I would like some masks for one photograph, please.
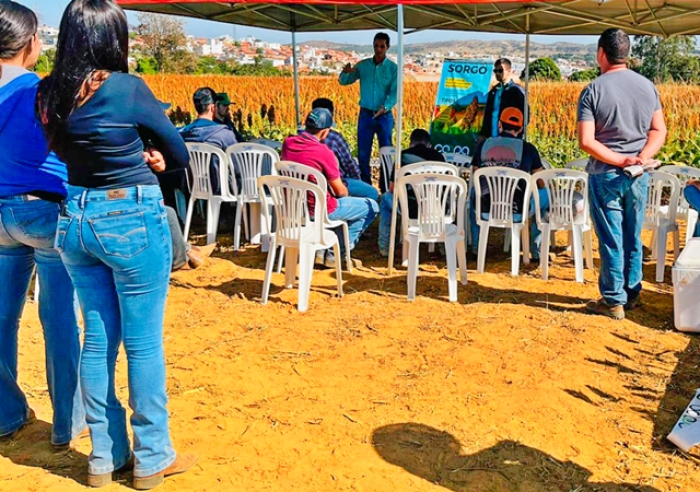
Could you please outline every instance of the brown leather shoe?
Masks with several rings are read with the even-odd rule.
[[[145,477],[134,477],[133,485],[136,490],[149,490],[154,488],[163,483],[165,477],[183,473],[192,468],[198,461],[198,456],[191,453],[183,453],[181,454],[177,454],[176,459],[169,467],[158,473]]]
[[[92,475],[88,473],[87,482],[88,487],[99,488],[106,486],[119,479],[119,475],[120,473],[133,470],[134,464],[134,460],[133,456],[127,461],[127,463],[120,468],[108,473]]]
[[[602,298],[596,301],[590,301],[586,306],[586,310],[590,313],[594,314],[603,315],[611,318],[617,320],[623,320],[625,317],[625,310],[623,305],[610,306]]]
[[[29,412],[25,421],[21,426],[11,433],[0,436],[0,441],[7,441],[11,440],[23,429],[29,424],[34,422],[36,419],[36,415],[33,410],[29,409]]]
[[[216,242],[208,245],[202,246],[191,246],[191,247],[187,254],[188,260],[188,264],[190,268],[195,269],[203,265],[208,257],[210,257],[217,245]]]

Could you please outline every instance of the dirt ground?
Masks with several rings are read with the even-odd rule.
[[[653,283],[654,263],[645,263],[644,305],[620,322],[585,314],[584,302],[597,296],[597,273],[586,270],[586,284],[575,284],[572,259],[559,247],[548,281],[541,280],[539,268],[530,265],[516,279],[509,275],[509,258],[501,251],[502,239],[493,236],[485,275],[476,274],[474,258],[469,261],[469,285],[459,287],[459,303],[448,303],[444,259],[438,254],[423,254],[417,301],[406,301],[406,271],[400,267],[387,277],[386,262],[375,253],[376,228],[353,255],[364,263],[351,274],[343,272],[345,298],[335,297],[335,271],[318,267],[314,273],[309,312],[301,314],[296,311],[297,290],[283,290],[283,275],[275,274],[269,304],[260,305],[265,256],[253,245],[234,255],[228,235],[219,235],[221,246],[207,267],[174,273],[167,310],[165,334],[172,435],[177,449],[198,452],[202,458],[193,472],[165,481],[162,491],[442,491],[468,492],[697,491],[700,474],[697,457],[681,454],[665,438],[700,383],[698,372],[699,338],[674,331],[671,269],[666,269],[666,284]],[[50,408],[43,368],[43,342],[35,304],[27,304],[21,326],[20,379],[39,418],[12,441],[0,443],[0,492],[84,490],[89,439],[78,440],[73,450],[55,453],[49,445]],[[119,395],[127,402],[125,362],[121,355],[118,370]],[[106,490],[121,490],[132,485],[129,474]]]

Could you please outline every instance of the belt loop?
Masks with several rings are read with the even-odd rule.
[[[79,201],[79,207],[84,210],[88,191],[87,189],[84,189],[82,193],[81,194]]]
[[[142,202],[142,187],[141,185],[137,185],[136,190],[137,188],[137,203],[140,205]]]

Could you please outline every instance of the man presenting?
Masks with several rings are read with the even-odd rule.
[[[493,70],[497,83],[488,93],[487,102],[485,107],[482,128],[479,135],[480,139],[485,139],[499,136],[499,123],[501,114],[505,108],[515,108],[524,114],[525,100],[525,96],[524,89],[512,80],[511,61],[505,58],[502,58],[495,61]]]
[[[580,97],[578,111],[578,134],[580,148],[590,155],[588,166],[590,208],[600,246],[601,266],[598,284],[603,298],[588,303],[587,311],[620,320],[625,317],[625,310],[638,306],[642,279],[642,250],[641,233],[647,196],[648,174],[630,178],[624,171],[625,167],[644,163],[653,158],[665,141],[666,129],[658,93],[650,80],[626,68],[630,47],[629,35],[619,29],[607,29],[601,36],[598,43],[597,60],[603,74],[584,89]]]
[[[351,85],[360,79],[360,112],[358,122],[358,158],[362,181],[371,184],[370,158],[375,133],[380,147],[392,145],[392,135],[394,124],[392,110],[397,100],[397,65],[385,57],[390,45],[389,35],[381,32],[375,35],[373,45],[375,56],[361,61],[353,67],[348,63],[340,75],[339,81],[341,85]]]

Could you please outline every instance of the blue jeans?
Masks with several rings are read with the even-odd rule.
[[[348,178],[349,179],[345,179],[348,192],[351,197],[368,198],[373,200],[377,202],[379,198],[379,194],[378,190],[371,185],[361,180]]]
[[[541,244],[541,232],[537,227],[534,217],[536,213],[535,206],[535,200],[531,196],[528,211],[528,216],[531,220],[530,231],[530,248],[532,259],[539,259],[540,248]],[[472,188],[470,199],[470,208],[469,212],[470,216],[471,248],[473,253],[477,255],[479,242],[480,228],[476,220],[476,207],[475,188]],[[540,201],[540,209],[542,216],[549,210],[549,196],[545,188],[537,188]],[[482,210],[482,220],[488,219],[488,211]],[[518,214],[514,214],[515,221],[519,221],[522,217]]]
[[[692,208],[700,213],[700,189],[693,185],[687,185],[684,190],[684,194],[685,198],[691,207]],[[700,220],[698,220],[695,226],[693,237],[700,237]]]
[[[376,201],[366,198],[344,197],[338,199],[338,205],[335,211],[327,216],[332,220],[342,220],[348,223],[349,240],[350,250],[354,249],[362,234],[372,223],[379,211]],[[341,253],[345,255],[345,247],[340,228],[335,232],[339,235]],[[330,249],[328,254],[333,254]]]
[[[157,473],[173,463],[176,456],[169,436],[163,341],[163,320],[171,267],[171,236],[159,186],[140,186],[114,190],[103,190],[69,186],[64,214],[59,219],[56,244],[77,291],[85,320],[85,338],[80,370],[81,383],[93,447],[89,460],[89,474],[108,473],[126,464],[131,454],[126,425],[126,413],[115,394],[114,370],[119,346],[124,343],[128,369],[129,405],[133,412],[130,419],[134,434],[135,476],[140,477]]]
[[[375,119],[372,111],[365,109],[361,109],[358,120],[358,162],[360,169],[362,181],[371,185],[371,176],[370,161],[375,133],[380,147],[392,145],[392,135],[394,127],[394,119],[392,113],[387,113]]]
[[[85,428],[85,414],[79,387],[78,368],[80,357],[80,334],[76,319],[73,286],[58,253],[53,247],[59,210],[58,204],[42,200],[26,201],[24,197],[0,198],[0,276],[3,282],[0,292],[0,435],[10,434],[25,424],[30,411],[26,398],[17,383],[17,336],[20,319],[33,270],[36,263],[40,288],[39,297],[39,315],[44,333],[47,382],[54,413],[51,440],[53,444],[66,444]]]
[[[379,221],[378,244],[380,252],[385,253],[389,252],[389,246],[391,230],[391,220],[393,204],[393,193],[389,192],[386,192],[382,195],[379,207]]]
[[[630,178],[621,169],[613,172],[589,175],[589,189],[590,209],[599,243],[601,262],[599,281],[599,288],[603,298],[608,305],[613,306],[626,304],[630,298],[638,296],[641,291],[643,253],[641,236],[648,189],[648,174],[635,178]]]

